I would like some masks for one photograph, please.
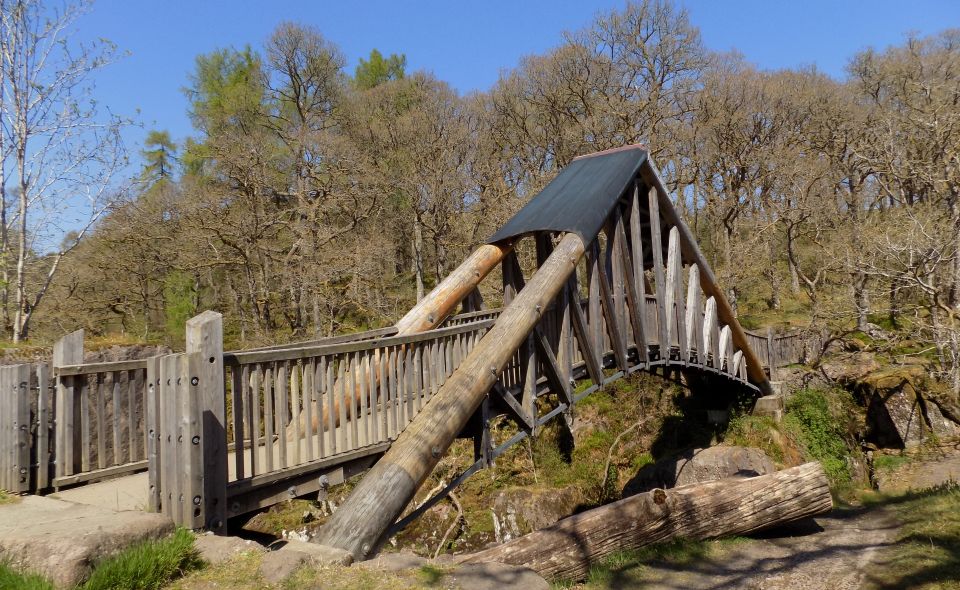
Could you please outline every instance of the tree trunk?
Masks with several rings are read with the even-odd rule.
[[[583,580],[591,567],[610,554],[678,538],[693,540],[747,534],[776,525],[780,525],[828,512],[832,507],[832,500],[826,475],[819,463],[813,462],[767,475],[748,478],[731,478],[666,490],[656,489],[569,517],[553,525],[506,543],[466,557],[461,563],[496,562],[528,567],[550,580]]]
[[[869,307],[869,296],[867,292],[867,286],[868,278],[866,274],[861,272],[856,275],[854,279],[854,300],[856,311],[856,329],[862,332],[867,330]]]
[[[423,241],[421,221],[419,215],[415,216],[413,230],[414,238],[412,246],[413,250],[413,265],[415,277],[417,302],[420,302],[424,296],[423,263]]]

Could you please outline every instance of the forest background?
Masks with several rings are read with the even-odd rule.
[[[223,312],[228,347],[249,347],[390,325],[577,155],[634,143],[645,144],[746,327],[791,327],[839,334],[891,329],[915,344],[910,353],[927,355],[942,382],[960,388],[960,29],[907,38],[897,46],[852,54],[843,80],[809,68],[762,71],[738,54],[709,51],[686,11],[667,0],[641,0],[600,15],[547,52],[525,58],[487,90],[462,95],[428,72],[408,71],[405,56],[373,51],[350,72],[341,50],[310,25],[282,23],[262,45],[226,48],[199,56],[184,89],[195,134],[178,145],[162,128],[150,132],[141,150],[124,145],[123,130],[133,123],[94,101],[93,79],[120,56],[110,42],[73,43],[72,28],[90,4],[0,0],[0,329],[10,342],[46,343],[75,328],[122,341],[182,345],[184,321],[205,308]],[[493,287],[484,294],[491,307],[499,303]]]

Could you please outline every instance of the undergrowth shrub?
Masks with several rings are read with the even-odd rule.
[[[794,434],[803,447],[808,458],[820,462],[833,486],[844,486],[851,482],[851,472],[848,458],[851,452],[846,438],[845,419],[839,412],[846,406],[839,399],[832,409],[828,395],[841,396],[849,394],[841,390],[826,392],[814,389],[804,389],[795,393],[787,403],[787,411],[784,418],[784,426]]]

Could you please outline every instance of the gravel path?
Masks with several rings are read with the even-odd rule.
[[[875,509],[870,511],[836,511],[830,515],[770,534],[765,538],[746,541],[723,547],[713,552],[709,558],[696,560],[682,565],[652,564],[615,573],[609,588],[691,589],[787,589],[810,590],[826,588],[842,590],[859,588],[863,585],[870,562],[875,559],[877,552],[894,541],[898,527],[896,521],[883,510]]]

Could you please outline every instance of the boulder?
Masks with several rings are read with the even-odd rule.
[[[703,449],[691,449],[677,456],[667,458],[642,468],[633,479],[628,482],[623,491],[623,495],[627,496],[657,488],[670,488],[697,483],[707,482],[729,477],[752,477],[776,472],[776,468],[772,460],[760,449],[734,446],[717,446]]]
[[[937,404],[925,397],[927,368],[919,363],[887,368],[871,372],[857,380],[853,390],[867,409],[866,441],[879,448],[902,449],[918,445],[931,436],[951,436],[960,433],[957,425],[943,416]]]
[[[573,513],[582,500],[581,492],[575,485],[558,489],[515,488],[498,491],[493,497],[491,511],[496,542],[501,543],[555,523]]]
[[[277,584],[287,579],[300,567],[306,565],[317,567],[330,565],[349,566],[353,561],[353,556],[347,551],[341,549],[320,544],[293,540],[278,542],[271,546],[276,548],[265,554],[260,566],[260,576],[269,583]]]
[[[220,536],[209,533],[197,535],[194,546],[198,550],[205,561],[211,564],[216,565],[229,560],[238,555],[250,552],[259,553],[265,551],[264,547],[253,541],[231,536]]]
[[[867,375],[880,369],[880,365],[873,354],[868,352],[858,352],[850,354],[838,354],[832,357],[829,361],[822,364],[821,369],[828,378],[843,385],[850,385]]]

